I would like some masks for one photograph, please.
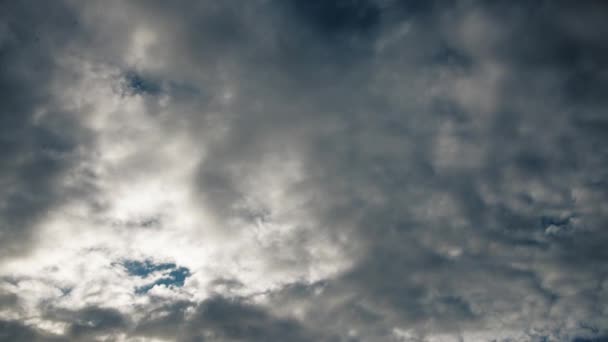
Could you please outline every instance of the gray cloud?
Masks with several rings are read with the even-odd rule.
[[[0,326],[1,330],[0,336],[0,340],[5,341],[13,341],[17,342],[24,341],[66,341],[66,339],[58,336],[54,336],[40,332],[30,327],[24,325],[18,322],[14,322],[0,321]]]
[[[0,42],[2,70],[0,74],[0,87],[3,99],[0,117],[0,146],[4,162],[0,171],[0,178],[4,189],[0,199],[0,255],[4,257],[27,252],[31,241],[34,227],[45,212],[63,200],[69,190],[60,186],[58,180],[75,158],[78,146],[87,143],[88,137],[82,133],[77,122],[71,121],[54,99],[53,84],[62,72],[57,59],[70,42],[78,36],[77,14],[69,7],[60,2],[54,4],[3,4],[2,24]]]
[[[340,1],[113,2],[95,2],[46,5],[46,17],[32,3],[12,6],[24,21],[2,18],[0,88],[8,100],[2,104],[2,149],[7,163],[0,168],[0,180],[11,189],[1,196],[2,258],[38,251],[31,237],[44,229],[44,213],[75,199],[93,207],[93,217],[85,219],[84,231],[111,231],[99,222],[120,222],[99,255],[114,260],[159,260],[158,265],[183,265],[189,273],[177,287],[155,282],[136,304],[113,307],[105,303],[76,303],[86,288],[64,296],[65,302],[47,312],[48,320],[66,323],[65,339],[83,340],[117,335],[185,341],[350,340],[354,341],[515,340],[601,341],[607,332],[608,268],[606,202],[606,88],[605,5],[600,2],[464,2],[449,5],[430,2],[368,0]],[[154,213],[138,203],[120,202],[123,186],[158,181],[162,197],[178,190],[195,209],[185,212],[160,204]],[[91,71],[98,88],[109,82],[114,92],[100,94],[81,88],[88,105],[69,110],[59,81],[88,79],[86,65],[100,65],[114,72]],[[4,330],[41,339],[41,327],[13,318]],[[0,302],[10,306],[27,299],[16,290],[25,286],[14,280]],[[95,170],[91,185],[82,179],[65,187],[65,177],[88,167]],[[112,218],[113,211],[129,205],[146,209],[133,218]],[[172,241],[146,247],[158,235],[178,229]],[[211,249],[213,263],[186,254]],[[188,145],[188,154],[163,152],[165,147]],[[34,27],[21,24],[30,21],[49,34],[39,42]],[[166,185],[175,169],[182,190]],[[149,286],[131,278],[125,289]],[[87,253],[95,267],[106,270],[98,257]],[[94,119],[120,112],[119,120]],[[128,301],[137,296],[117,290]]]

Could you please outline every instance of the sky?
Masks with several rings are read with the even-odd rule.
[[[203,341],[454,342],[469,341],[608,342],[608,5],[605,1],[215,0],[0,1],[0,342],[74,341],[185,342]]]

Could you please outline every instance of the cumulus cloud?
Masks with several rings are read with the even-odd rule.
[[[608,335],[608,253],[606,173],[608,169],[606,99],[608,84],[605,5],[600,2],[571,3],[559,1],[447,3],[386,0],[129,1],[63,1],[44,3],[25,1],[0,4],[0,148],[3,153],[0,175],[0,341],[604,341]]]

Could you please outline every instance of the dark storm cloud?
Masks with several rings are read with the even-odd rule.
[[[53,342],[66,341],[68,339],[43,333],[32,328],[17,322],[4,321],[0,320],[0,341],[29,342]]]
[[[18,297],[14,294],[8,294],[0,293],[0,309],[6,309],[4,308],[13,309],[18,306],[17,305],[18,301]]]
[[[129,331],[132,325],[130,319],[117,310],[94,306],[89,306],[76,310],[69,310],[51,307],[47,307],[43,309],[43,317],[53,322],[68,325],[63,335],[55,335],[45,334],[18,322],[5,322],[4,324],[11,327],[8,331],[10,337],[15,338],[0,339],[2,341],[22,341],[17,338],[23,338],[24,341],[63,341],[90,341],[104,338],[112,340],[119,334],[123,334]]]
[[[520,312],[524,304],[533,307],[508,328],[531,330],[526,321],[551,320],[549,310],[574,301],[586,313],[581,317],[602,324],[595,318],[603,309],[591,299],[602,294],[593,290],[562,294],[566,287],[582,288],[605,281],[605,254],[600,247],[607,239],[604,213],[576,195],[575,191],[588,192],[605,202],[605,191],[588,182],[602,177],[607,160],[597,147],[606,145],[605,137],[574,123],[587,115],[602,121],[601,101],[586,92],[571,91],[581,72],[590,77],[592,92],[605,93],[603,47],[593,29],[572,28],[564,16],[589,15],[589,7],[573,8],[556,3],[484,5],[473,3],[437,11],[435,18],[413,19],[409,35],[374,58],[387,63],[371,70],[368,63],[349,64],[341,75],[317,73],[299,83],[298,73],[285,72],[291,87],[274,90],[272,80],[266,85],[297,105],[282,104],[278,109],[239,117],[231,124],[234,134],[216,148],[218,158],[202,168],[201,187],[226,208],[244,196],[231,174],[231,166],[252,170],[255,156],[277,151],[276,146],[294,144],[307,155],[307,188],[318,195],[311,209],[320,226],[338,233],[341,228],[356,234],[353,243],[362,245],[359,263],[347,276],[334,282],[352,290],[359,302],[367,302],[394,326],[435,321],[434,331],[484,327],[492,316]],[[323,17],[308,21],[309,12],[301,14],[307,19],[297,24],[312,25],[321,32],[356,36],[380,23],[366,21],[353,28],[358,19],[328,24]],[[550,235],[541,222],[550,215],[578,215],[578,232],[565,238]],[[457,83],[442,96],[425,101],[425,89],[416,89],[416,82],[438,82],[430,66],[452,74],[444,81]],[[483,93],[490,70],[484,69],[486,63],[499,65],[505,72],[489,95]],[[450,155],[435,157],[437,145],[444,137],[440,125],[453,126]],[[401,86],[402,95],[421,98],[404,104],[395,95],[369,92],[370,84],[390,93],[390,86]],[[572,277],[557,271],[561,284],[549,284],[544,269],[565,268],[578,276]],[[384,67],[398,75],[409,87],[373,75]],[[447,48],[467,63],[448,64],[432,58],[444,54]],[[332,62],[312,59],[310,66],[321,70]],[[445,113],[434,113],[436,100],[449,104]],[[401,53],[410,65],[403,65],[389,57]],[[370,203],[370,193],[379,194],[382,204]],[[469,162],[467,158],[481,148],[479,159]],[[306,87],[309,81],[320,86],[321,91]],[[282,123],[287,116],[300,124]],[[474,93],[458,93],[470,85]],[[372,45],[374,40],[368,37],[361,44]],[[445,249],[457,248],[453,258]],[[518,300],[528,295],[530,305]],[[310,6],[313,13],[323,6]],[[431,42],[415,39],[418,34]]]
[[[178,341],[268,341],[287,339],[294,341],[308,341],[319,340],[322,336],[302,326],[295,320],[277,318],[263,308],[247,302],[240,298],[212,297],[200,303],[178,301],[162,304],[153,309],[146,308],[142,319],[136,324],[117,310],[92,306],[76,310],[46,308],[45,316],[53,321],[65,323],[69,326],[64,337],[47,334],[17,322],[0,321],[0,341],[88,341],[107,338],[113,340],[120,334],[132,337],[163,338]]]
[[[606,333],[608,251],[606,175],[608,171],[606,98],[608,85],[606,6],[600,2],[570,3],[557,1],[438,4],[407,1],[301,1],[154,2],[110,3],[107,17],[89,20],[87,28],[101,45],[90,49],[95,58],[116,61],[129,43],[118,33],[131,32],[130,22],[157,28],[158,40],[147,57],[166,62],[160,67],[122,65],[129,94],[155,97],[167,90],[173,117],[166,120],[168,133],[183,121],[195,142],[213,132],[207,112],[215,112],[228,133],[209,143],[193,184],[198,197],[230,234],[229,222],[236,218],[246,221],[272,220],[274,213],[263,203],[254,208],[241,205],[249,195],[246,181],[262,171],[269,156],[301,158],[304,176],[287,191],[304,200],[300,210],[306,214],[305,233],[273,245],[265,251],[274,268],[314,268],[314,249],[305,249],[315,236],[323,236],[354,263],[350,270],[316,283],[293,283],[268,292],[267,306],[257,306],[240,299],[212,298],[199,303],[177,301],[141,310],[144,317],[138,324],[115,310],[91,308],[67,314],[70,338],[116,333],[181,340],[311,341],[316,340],[396,340],[395,327],[421,338],[443,333],[466,338],[466,332],[489,331],[504,339],[503,331],[517,332],[532,340],[602,341]],[[10,256],[26,246],[36,217],[58,201],[55,179],[69,164],[65,159],[82,138],[55,128],[66,124],[58,117],[33,126],[35,108],[52,103],[46,90],[56,66],[47,61],[61,43],[37,46],[35,34],[6,16],[8,33],[2,42],[1,88],[7,99],[2,108],[3,165],[0,176],[11,190],[2,195],[2,245]],[[45,23],[57,37],[65,37],[65,24],[74,20],[69,16]],[[21,323],[5,323],[10,336],[39,336]],[[126,265],[131,275],[144,276],[160,267],[141,263]],[[24,4],[19,14],[35,22],[41,14]],[[181,286],[190,272],[186,269],[170,278]],[[132,16],[117,24],[108,18],[124,11]],[[235,97],[224,103],[217,99],[229,87]],[[79,4],[82,14],[106,3]],[[35,65],[43,65],[35,76],[29,72]],[[119,36],[112,44],[102,37]],[[57,4],[47,6],[62,13]]]
[[[572,341],[577,342],[601,342],[608,341],[608,337],[597,337],[595,338],[576,338]]]
[[[128,318],[124,317],[124,315],[117,311],[112,309],[99,308],[95,307],[88,307],[77,311],[65,313],[67,314],[66,321],[70,322],[69,333],[71,336],[77,340],[86,340],[88,336],[92,337],[97,335],[110,334],[124,329],[128,327]]]
[[[29,250],[34,227],[40,217],[64,198],[66,190],[59,187],[57,180],[70,164],[75,156],[77,145],[86,143],[87,137],[79,134],[78,124],[70,120],[56,103],[53,97],[52,83],[60,71],[57,58],[62,51],[79,32],[74,11],[60,2],[52,4],[42,4],[4,2],[1,6],[0,22],[2,26],[0,40],[0,92],[2,99],[0,106],[0,151],[2,155],[2,166],[0,170],[0,180],[3,189],[0,198],[0,258],[25,253]]]
[[[212,298],[201,304],[187,326],[189,336],[183,340],[207,340],[229,340],[265,341],[286,339],[292,341],[307,341],[314,340],[314,335],[307,332],[295,321],[284,319],[278,319],[273,317],[265,311],[253,305],[242,303],[238,300],[227,300],[223,298]]]

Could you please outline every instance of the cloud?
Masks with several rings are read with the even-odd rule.
[[[34,8],[24,4],[17,4],[4,11],[2,18],[2,37],[0,41],[2,68],[0,76],[0,87],[3,97],[1,120],[1,149],[5,161],[0,172],[0,178],[4,189],[0,199],[0,254],[3,258],[27,252],[37,223],[49,209],[62,202],[63,195],[73,190],[61,185],[61,176],[77,157],[79,144],[87,144],[87,136],[82,133],[78,123],[70,120],[70,116],[54,100],[53,74],[61,71],[55,54],[67,47],[67,31],[74,28],[75,13],[60,2],[53,6],[43,5]],[[40,22],[36,27],[25,24],[23,17]]]
[[[66,339],[58,336],[55,336],[38,331],[36,329],[29,327],[17,322],[0,321],[0,326],[2,333],[0,333],[0,339],[7,341],[17,341],[15,342],[24,341],[66,341]]]
[[[443,4],[385,0],[288,1],[258,0],[213,2],[108,1],[2,4],[0,32],[1,149],[0,242],[0,315],[6,340],[347,341],[451,341],[514,340],[601,341],[606,334],[607,295],[606,171],[606,57],[603,3],[529,2]]]

